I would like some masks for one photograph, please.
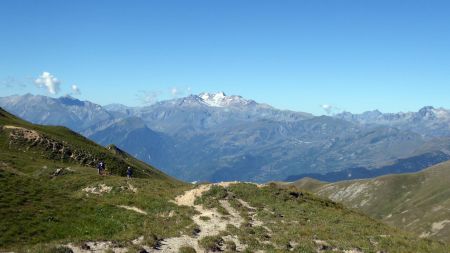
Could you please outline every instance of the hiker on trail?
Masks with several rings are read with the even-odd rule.
[[[98,174],[101,175],[101,160],[97,165]]]
[[[99,176],[100,175],[102,175],[104,170],[105,170],[105,163],[104,165],[103,160],[102,162],[101,160],[97,166]]]
[[[128,166],[126,173],[127,174],[127,178],[131,178],[132,174],[132,170],[130,166]]]

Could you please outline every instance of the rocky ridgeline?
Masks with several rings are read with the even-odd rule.
[[[95,166],[99,159],[92,154],[83,150],[74,148],[64,141],[59,141],[40,133],[36,130],[32,130],[20,127],[9,126],[5,126],[2,128],[10,130],[9,139],[9,146],[12,148],[22,149],[25,151],[40,151],[43,157],[54,160],[70,161],[89,166]]]
[[[9,147],[27,152],[39,152],[41,156],[47,159],[65,162],[77,163],[84,166],[95,167],[100,160],[104,161],[107,165],[107,169],[113,174],[117,174],[122,175],[128,166],[127,160],[125,152],[113,145],[110,146],[102,152],[85,147],[78,147],[65,141],[61,141],[51,137],[36,130],[20,127],[7,125],[2,127],[2,131],[8,131]]]

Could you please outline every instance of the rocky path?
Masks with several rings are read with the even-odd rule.
[[[196,235],[188,236],[184,235],[184,236],[165,239],[162,243],[162,247],[160,248],[160,252],[178,252],[180,247],[187,246],[194,248],[198,252],[205,252],[198,244],[199,241],[206,236],[212,236],[217,235],[226,230],[227,225],[234,225],[232,226],[240,227],[245,220],[240,216],[239,212],[234,209],[227,200],[221,200],[220,203],[229,214],[225,216],[221,214],[215,209],[207,209],[200,205],[195,205],[194,203],[196,198],[201,196],[202,194],[210,189],[212,185],[201,185],[194,189],[187,191],[182,195],[177,197],[175,200],[175,204],[193,207],[199,214],[192,217],[193,221],[197,224],[199,231]],[[243,250],[246,246],[240,243],[237,237],[233,236],[227,236],[222,239],[232,241],[236,244],[238,250]],[[230,183],[221,183],[220,186],[227,187]]]
[[[174,203],[181,206],[188,206],[193,208],[198,214],[194,215],[192,218],[198,229],[195,234],[189,235],[184,235],[177,237],[167,238],[160,242],[159,250],[148,247],[143,247],[148,252],[173,253],[177,253],[181,247],[193,247],[198,253],[207,252],[199,246],[199,241],[205,237],[218,235],[222,232],[227,230],[227,225],[232,225],[239,228],[245,221],[238,211],[232,207],[228,200],[219,200],[220,205],[227,211],[229,215],[220,214],[215,208],[212,209],[206,208],[201,205],[195,205],[195,200],[204,193],[211,189],[211,186],[215,185],[227,187],[235,182],[226,182],[224,183],[199,185],[195,188],[187,191],[183,194],[175,198]],[[111,242],[87,242],[83,247],[70,244],[66,245],[76,253],[107,252],[109,249],[116,253],[128,252],[126,248],[117,247]],[[231,241],[235,243],[237,251],[243,251],[248,246],[241,243],[237,236],[228,235],[221,238],[225,241]],[[256,218],[255,208],[251,207],[248,203],[240,199],[236,199],[251,212],[251,223],[254,225],[263,225]],[[106,186],[100,185],[101,186],[82,189],[88,194],[102,194],[109,191]],[[120,205],[120,208],[146,215],[146,212],[136,207]],[[139,238],[133,241],[133,244],[139,245],[143,238]],[[137,189],[131,186],[132,192],[137,192]]]

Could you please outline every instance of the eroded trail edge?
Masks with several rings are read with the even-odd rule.
[[[213,185],[227,187],[233,183],[219,183],[215,184],[201,185],[191,190],[186,191],[184,194],[175,198],[174,203],[181,206],[189,206],[194,208],[199,213],[192,217],[193,220],[198,228],[197,233],[190,236],[185,235],[178,237],[168,238],[162,241],[160,252],[178,252],[181,247],[192,247],[198,252],[206,252],[206,250],[201,248],[199,244],[200,240],[207,236],[214,236],[219,235],[227,230],[227,225],[232,225],[239,228],[243,225],[245,220],[241,216],[237,210],[235,210],[227,200],[220,200],[220,205],[227,211],[229,215],[224,215],[217,211],[216,208],[210,209],[204,207],[204,206],[195,204],[195,200],[206,192],[210,190]],[[247,246],[240,242],[237,236],[226,235],[228,236],[223,236],[224,241],[232,241],[236,246],[236,251],[243,251]]]

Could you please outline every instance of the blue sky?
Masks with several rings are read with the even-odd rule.
[[[71,93],[71,86],[76,85],[81,93],[74,96],[101,104],[118,103],[141,106],[145,97],[148,101],[166,99],[191,93],[222,91],[243,96],[281,108],[323,114],[321,104],[328,104],[340,109],[355,112],[377,109],[387,112],[416,110],[425,105],[450,108],[450,1],[339,0],[283,1],[162,1],[113,1],[109,0],[59,1],[31,1],[1,0],[0,5],[0,96],[29,93],[59,96]],[[50,94],[42,77],[42,72],[49,72],[48,78],[58,78],[60,89],[58,93]],[[34,82],[41,76],[40,87]]]

